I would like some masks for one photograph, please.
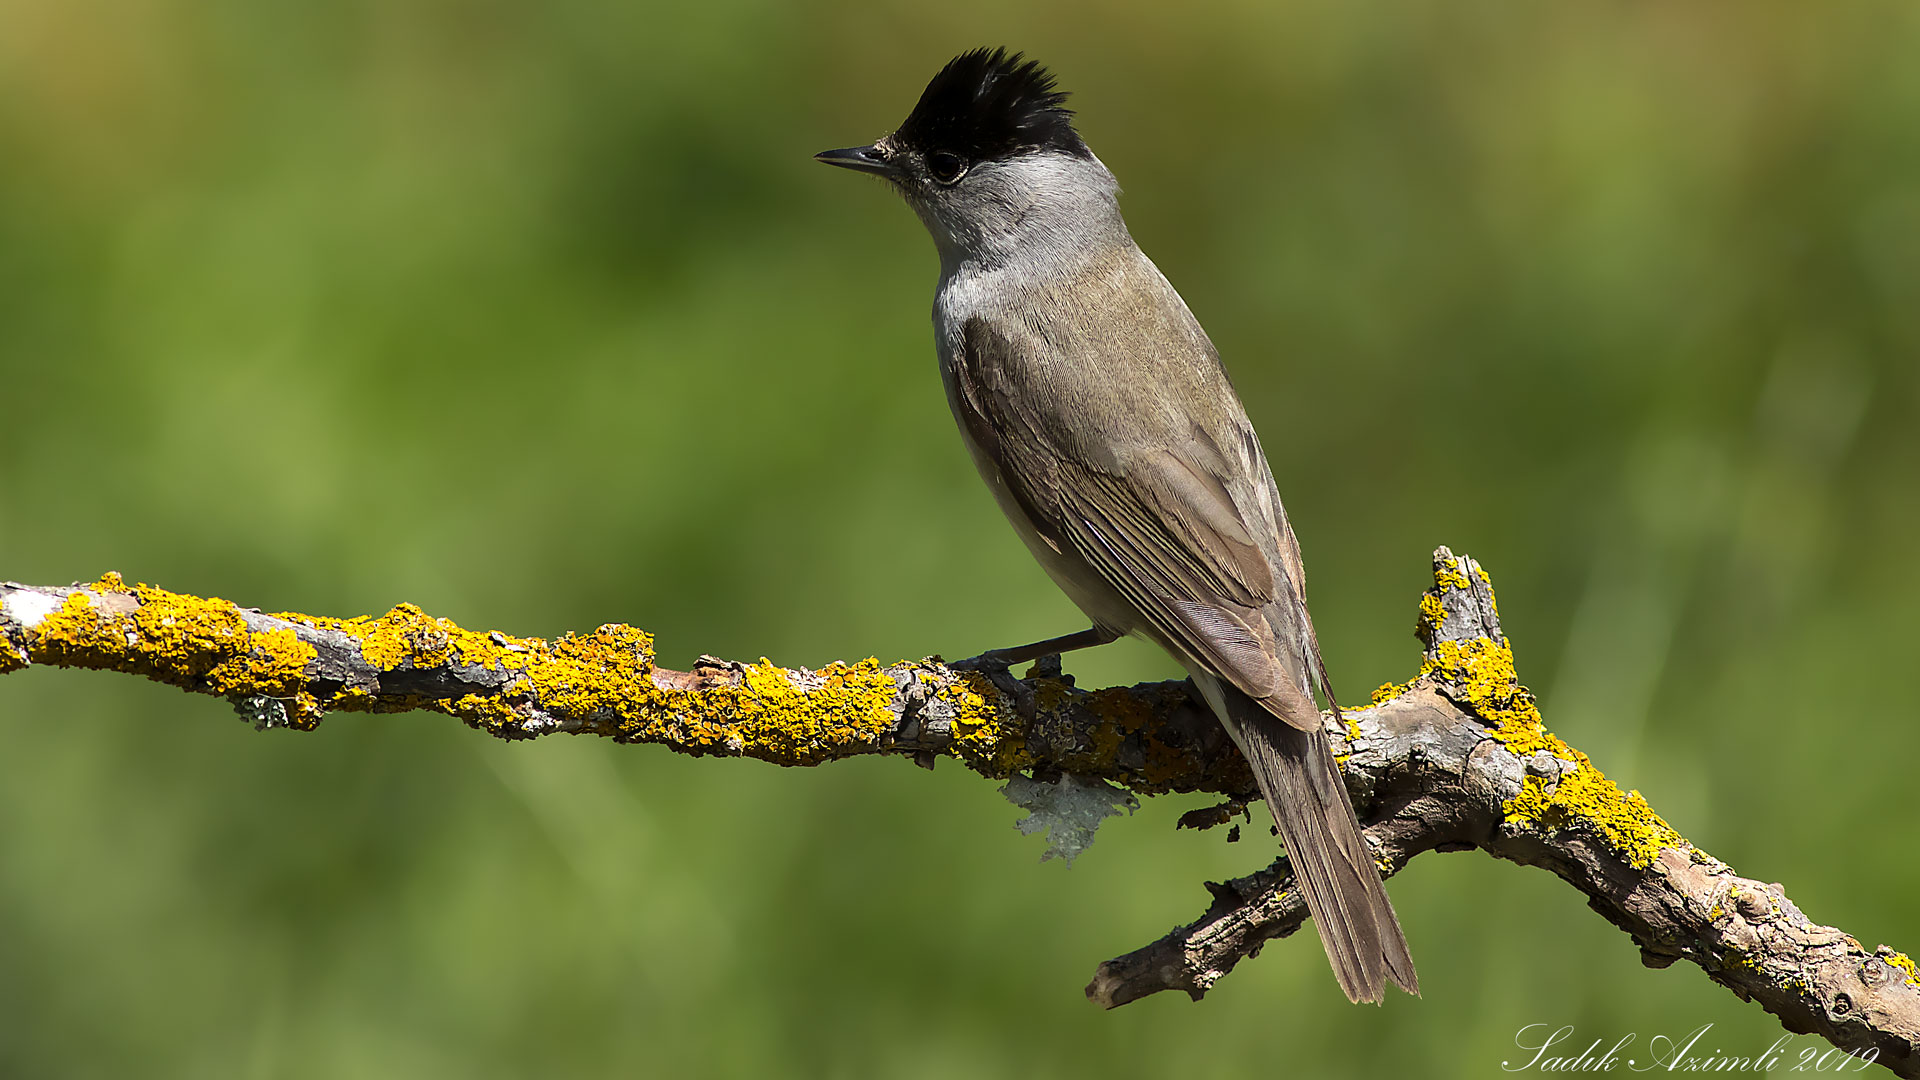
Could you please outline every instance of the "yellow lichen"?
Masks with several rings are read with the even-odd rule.
[[[1915,961],[1905,954],[1900,952],[1891,952],[1880,957],[1887,963],[1902,973],[1906,984],[1913,986],[1920,987],[1920,969],[1917,969]]]
[[[1484,569],[1476,564],[1474,569],[1475,575],[1487,588],[1489,603],[1493,614],[1497,618],[1499,614],[1498,610],[1497,597],[1493,592],[1491,578]]]
[[[240,610],[228,601],[182,595],[144,585],[127,587],[117,574],[108,574],[86,591],[76,591],[28,633],[29,650],[54,663],[87,668],[105,668],[138,674],[173,685],[224,695],[241,694],[292,701],[290,720],[307,727],[318,715],[304,709],[305,668],[317,653],[290,630],[250,631]]]
[[[545,644],[537,639],[517,639],[465,630],[449,620],[433,618],[411,604],[400,604],[380,616],[349,619],[320,618],[294,613],[278,613],[276,617],[314,627],[346,633],[359,641],[363,660],[380,671],[392,671],[406,662],[421,670],[456,663],[492,667],[512,653],[512,645]]]
[[[980,771],[993,776],[1005,776],[1033,764],[1023,733],[1002,723],[1000,710],[988,702],[999,698],[1000,692],[987,677],[976,672],[967,672],[963,681],[941,690],[937,697],[953,707],[955,714],[951,729],[953,753]]]
[[[1510,644],[1479,636],[1467,642],[1439,641],[1429,652],[1421,668],[1421,676],[1435,676],[1447,682],[1452,697],[1469,705],[1492,727],[1491,735],[1506,743],[1513,753],[1526,757],[1543,749],[1572,761],[1571,750],[1544,729],[1532,693],[1518,681]]]
[[[790,672],[764,660],[694,690],[656,684],[652,638],[641,630],[615,625],[550,641],[471,631],[403,603],[380,616],[340,619],[285,613],[273,617],[294,625],[253,632],[244,613],[226,601],[175,594],[108,575],[84,592],[75,592],[22,637],[23,658],[0,647],[0,659],[120,670],[250,703],[245,711],[273,716],[275,702],[297,726],[310,727],[327,711],[387,712],[421,708],[448,714],[508,738],[547,730],[592,728],[628,741],[668,742],[692,751],[749,756],[799,766],[879,748],[894,730],[897,689],[893,676],[874,659]],[[1004,775],[1032,765],[1021,724],[1003,721],[991,683],[975,675],[951,684],[920,671],[915,676],[953,715],[953,752],[978,769]],[[457,688],[463,680],[489,690],[445,698],[383,690],[359,680],[313,684],[306,671],[318,654],[300,635],[310,628],[343,634],[375,672],[442,672],[441,684]],[[1085,698],[1111,735],[1095,755],[1111,758],[1125,733],[1148,724],[1153,711],[1116,691]],[[1040,698],[1052,708],[1064,707],[1071,689],[1063,682],[1040,684]],[[405,685],[434,685],[428,678]]]
[[[1471,582],[1460,568],[1460,560],[1456,557],[1439,560],[1434,566],[1434,579],[1438,587],[1465,590],[1471,588]]]
[[[737,754],[790,765],[808,764],[878,746],[892,726],[895,683],[875,660],[831,665],[811,673],[790,672],[765,661],[740,669],[738,685],[721,684],[694,690],[664,688],[653,681],[653,641],[647,633],[625,625],[604,625],[590,634],[567,636],[551,641],[469,631],[448,620],[432,618],[411,605],[401,605],[375,619],[317,621],[289,615],[355,636],[370,664],[380,669],[462,667],[509,674],[509,684],[497,693],[465,695],[448,700],[402,701],[398,707],[419,707],[447,713],[483,729],[510,736],[532,717],[543,713],[574,725],[593,724],[626,741],[672,743],[696,753]],[[335,700],[334,708],[387,708],[388,702],[364,694]]]
[[[1685,840],[1655,813],[1637,791],[1623,792],[1585,756],[1545,729],[1532,693],[1519,682],[1510,644],[1480,636],[1464,643],[1451,640],[1436,641],[1423,662],[1421,674],[1443,680],[1451,697],[1471,709],[1489,725],[1489,734],[1524,762],[1543,752],[1566,764],[1557,769],[1558,779],[1528,774],[1519,793],[1502,806],[1508,824],[1524,828],[1555,829],[1583,821],[1605,837],[1632,865],[1645,869],[1663,849],[1685,846]],[[1437,586],[1466,588],[1466,580],[1454,563],[1443,563],[1434,570]],[[1438,626],[1431,610],[1423,601],[1423,618]]]
[[[892,678],[871,658],[854,665],[834,664],[813,673],[820,685],[806,689],[796,686],[788,672],[764,660],[745,669],[741,686],[703,691],[677,711],[707,725],[710,730],[698,731],[696,739],[718,739],[718,744],[735,753],[754,748],[795,764],[813,763],[860,746],[877,747],[894,720],[890,708],[897,690]]]
[[[1662,850],[1684,846],[1684,839],[1652,810],[1638,791],[1623,792],[1582,755],[1577,753],[1578,767],[1564,774],[1550,792],[1543,777],[1527,776],[1520,794],[1504,805],[1508,824],[1543,829],[1562,828],[1578,820],[1594,827],[1636,868],[1648,868]]]
[[[1354,746],[1363,738],[1363,731],[1355,715],[1350,712],[1343,712],[1337,716],[1343,723],[1347,735],[1344,749],[1335,753],[1336,763],[1344,769],[1347,761],[1352,755]]]
[[[637,703],[657,702],[664,692],[653,683],[654,652],[652,636],[631,626],[605,624],[589,634],[564,636],[550,643],[537,639],[499,638],[497,642],[489,635],[470,635],[485,641],[485,647],[465,636],[456,640],[462,660],[525,670],[532,692],[543,708],[577,717],[624,715]]]
[[[28,657],[17,649],[4,633],[0,633],[0,676],[29,665]],[[4,613],[5,607],[4,597],[0,597],[0,613]]]
[[[1411,687],[1412,683],[1398,684],[1389,682],[1381,685],[1372,692],[1370,698],[1371,705],[1379,706],[1403,694]]]

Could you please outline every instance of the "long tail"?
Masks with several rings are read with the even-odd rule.
[[[1275,820],[1296,877],[1338,982],[1351,1001],[1379,1003],[1388,979],[1410,994],[1419,994],[1417,978],[1406,941],[1360,827],[1315,712],[1315,729],[1306,732],[1281,720],[1260,703],[1230,685],[1221,684],[1222,721],[1243,750]]]

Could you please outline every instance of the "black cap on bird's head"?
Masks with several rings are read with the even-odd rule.
[[[974,165],[1036,152],[1060,152],[1084,158],[1092,155],[1071,124],[1072,112],[1063,105],[1068,95],[1056,89],[1053,76],[1037,63],[1002,48],[978,48],[954,58],[930,81],[910,115],[895,132],[870,146],[826,151],[815,156],[825,163],[881,174],[902,183],[923,176],[941,185],[954,183]]]
[[[890,139],[926,154],[944,150],[972,161],[1003,159],[1025,151],[1054,150],[1084,156],[1088,150],[1071,124],[1071,111],[1063,106],[1069,94],[1056,90],[1054,77],[1035,62],[1001,48],[981,48],[955,57],[931,80],[911,114]]]

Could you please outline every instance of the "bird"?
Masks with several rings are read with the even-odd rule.
[[[932,319],[942,382],[965,446],[1001,509],[1047,574],[1089,619],[1089,629],[973,658],[1004,677],[1009,665],[1136,635],[1164,648],[1185,670],[1252,769],[1340,988],[1352,1002],[1381,1002],[1387,981],[1417,996],[1417,978],[1406,940],[1339,774],[1313,693],[1315,684],[1340,718],[1308,609],[1300,548],[1262,446],[1212,342],[1172,285],[1134,241],[1120,212],[1118,182],[1078,133],[1054,76],[1037,62],[1002,47],[969,50],[942,66],[898,128],[869,145],[822,151],[817,161],[883,178],[922,220],[941,261]]]

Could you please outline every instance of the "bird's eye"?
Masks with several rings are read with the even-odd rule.
[[[965,171],[965,163],[955,155],[946,153],[935,153],[928,156],[926,162],[930,175],[938,182],[944,185],[951,184],[957,181]]]

